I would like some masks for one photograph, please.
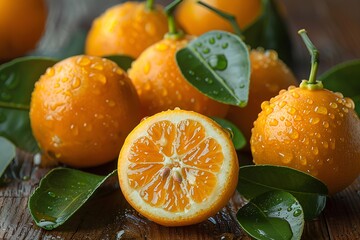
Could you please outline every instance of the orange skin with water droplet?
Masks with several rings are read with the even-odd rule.
[[[356,179],[360,172],[360,121],[354,109],[354,102],[350,99],[344,98],[341,94],[337,94],[325,89],[317,90],[311,90],[300,88],[290,87],[287,91],[282,90],[279,95],[262,104],[262,110],[252,129],[251,148],[255,164],[267,164],[288,166],[309,174],[323,181],[328,187],[330,195],[342,190],[348,186]]]
[[[155,5],[153,10],[149,11],[146,7],[145,2],[126,2],[110,8],[102,15],[96,19],[95,19],[86,39],[86,47],[85,52],[89,55],[102,56],[118,54],[123,55],[128,55],[134,58],[136,58],[149,46],[162,39],[168,29],[167,19],[162,7],[159,5]]]
[[[196,0],[184,0],[179,6],[176,13],[176,18],[187,34],[200,35],[212,30],[222,30],[230,32],[233,32],[233,28],[229,22],[210,10],[196,3]],[[242,29],[254,22],[261,14],[262,8],[261,0],[203,0],[204,3],[233,15],[236,17],[237,22]]]
[[[242,132],[249,143],[251,135],[251,130],[253,126],[253,122],[256,120],[258,115],[261,111],[261,103],[277,95],[279,91],[297,83],[293,74],[289,68],[278,57],[276,52],[272,50],[265,51],[260,49],[254,49],[250,51],[251,73],[250,85],[248,102],[246,106],[242,108],[234,106],[230,107],[226,118],[233,122]]]
[[[124,71],[113,62],[99,57],[85,56],[74,56],[60,62],[49,68],[36,84],[31,98],[30,115],[31,126],[34,136],[46,158],[50,158],[74,167],[87,167],[96,166],[110,161],[116,158],[127,135],[140,120],[140,104],[134,87]]]
[[[188,83],[181,73],[177,65],[175,57],[176,51],[187,45],[194,37],[189,36],[178,39],[164,39],[148,48],[140,55],[138,59],[134,61],[131,68],[128,73],[133,82],[139,96],[143,111],[144,116],[148,116],[163,111],[178,107],[184,110],[191,110],[209,116],[215,116],[224,117],[228,110],[228,106],[211,99],[206,96]]]

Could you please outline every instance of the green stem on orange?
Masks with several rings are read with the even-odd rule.
[[[168,5],[165,8],[165,12],[167,16],[168,20],[168,29],[169,27],[168,33],[164,36],[167,38],[178,39],[184,36],[184,33],[181,31],[177,29],[175,20],[174,16],[174,12],[176,8],[182,1],[183,0],[176,0],[174,1],[173,1]]]
[[[154,0],[146,0],[146,9],[150,11],[154,10]]]
[[[309,89],[322,89],[323,87],[322,82],[316,80],[318,68],[319,60],[319,53],[317,49],[314,45],[309,38],[305,29],[302,29],[298,31],[298,32],[306,46],[311,56],[311,68],[310,75],[308,80],[304,81],[300,84],[300,87],[305,87]]]
[[[0,101],[0,108],[3,108],[16,110],[29,111],[30,109],[31,108],[27,105],[12,103],[8,102],[4,102]]]
[[[207,8],[215,13],[226,20],[230,23],[236,35],[237,35],[242,39],[244,40],[244,37],[240,27],[237,22],[235,16],[228,13],[215,8],[201,1],[197,1],[197,3]]]

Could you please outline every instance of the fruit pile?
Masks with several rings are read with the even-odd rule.
[[[360,123],[353,101],[341,93],[328,90],[317,79],[318,53],[304,30],[300,33],[312,57],[312,67],[309,80],[303,80],[300,87],[290,68],[281,60],[283,49],[266,49],[270,40],[266,30],[260,31],[253,41],[254,30],[265,22],[268,11],[278,13],[272,1],[224,1],[206,0],[199,4],[192,0],[175,0],[165,8],[148,0],[140,2],[125,2],[109,9],[94,21],[86,39],[84,54],[52,62],[44,59],[17,59],[0,66],[1,96],[4,101],[0,103],[0,133],[25,150],[31,141],[36,141],[44,162],[49,159],[74,168],[95,167],[118,159],[117,173],[122,194],[133,208],[152,221],[167,226],[181,226],[199,223],[214,215],[226,205],[236,189],[245,196],[252,191],[241,185],[239,178],[244,170],[245,175],[251,168],[239,168],[239,159],[245,154],[252,155],[255,169],[265,170],[264,180],[269,188],[259,190],[257,195],[249,198],[253,203],[285,193],[269,192],[275,189],[307,190],[310,186],[278,185],[265,178],[276,171],[306,180],[316,190],[308,190],[314,196],[314,211],[299,207],[305,200],[286,193],[287,198],[292,200],[288,213],[292,213],[295,224],[286,218],[294,236],[301,236],[303,221],[319,214],[324,207],[328,188],[330,195],[347,188],[360,174]],[[35,87],[27,86],[28,99],[9,99],[14,88],[8,73],[24,65],[23,76],[29,71],[37,72],[30,64],[45,71],[32,77]],[[21,33],[16,37],[5,31],[7,37],[0,40],[0,60],[8,60],[21,55],[34,48],[34,42],[19,45]],[[37,201],[30,199],[29,208],[38,225],[48,230],[60,225],[58,221],[46,220],[44,216],[54,214],[50,211],[39,215],[39,210],[34,210]],[[254,238],[259,237],[240,220],[250,212],[244,208],[237,213],[240,225]],[[10,120],[19,117],[24,122],[9,132]],[[239,135],[248,142],[244,149],[235,149]],[[37,16],[46,16],[41,0],[34,11]],[[25,130],[33,134],[24,142],[20,139]],[[31,18],[39,30],[44,25],[43,21]],[[8,21],[0,11],[0,27]],[[51,216],[57,219],[67,219],[72,213],[66,216]],[[270,45],[281,46],[276,37]],[[41,184],[33,198],[43,190]],[[127,70],[128,60],[133,61]],[[0,6],[7,6],[0,0]]]

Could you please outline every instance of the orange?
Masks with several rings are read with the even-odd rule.
[[[257,119],[257,115],[261,112],[261,103],[266,100],[268,100],[272,97],[276,96],[280,90],[296,84],[296,79],[291,71],[278,57],[277,53],[272,50],[255,49],[250,51],[251,73],[249,95],[247,106],[242,108],[234,106],[231,106],[227,115],[227,119],[234,123],[242,132],[249,142],[251,135],[251,130],[253,126],[253,122]]]
[[[96,166],[116,159],[127,135],[136,125],[140,120],[139,101],[134,87],[124,71],[113,62],[102,58],[82,55],[71,57],[62,61],[47,69],[46,73],[39,79],[32,94],[30,110],[30,117],[32,132],[45,156],[75,167],[85,167]]]
[[[333,194],[342,190],[352,183],[360,173],[360,121],[354,110],[354,102],[348,98],[344,98],[341,93],[334,93],[325,89],[310,90],[305,87],[292,87],[287,90],[282,90],[280,94],[268,101],[261,103],[262,110],[252,129],[251,148],[255,164],[267,164],[288,166],[305,172],[321,180],[328,186],[329,192]]]
[[[155,5],[153,11],[146,8],[145,2],[126,2],[110,8],[102,15],[95,20],[88,34],[86,41],[86,54],[98,56],[112,55],[117,54],[128,55],[132,57],[137,58],[144,49],[163,38],[168,29],[167,19],[162,7],[159,5]]]
[[[34,49],[43,34],[45,27],[47,15],[47,8],[44,0],[0,0],[0,62],[8,60],[23,55],[29,51]]]
[[[237,184],[239,167],[235,149],[227,132],[209,118],[195,112],[176,109],[162,112],[145,119],[129,134],[121,150],[118,161],[118,173],[121,190],[126,199],[136,210],[149,219],[159,224],[167,226],[179,226],[199,223],[214,215],[225,206],[234,192]]]
[[[215,116],[224,117],[228,110],[228,106],[215,101],[207,97],[187,82],[187,81],[182,75],[177,65],[175,57],[176,51],[187,45],[193,38],[190,36],[186,36],[177,39],[173,38],[166,38],[151,46],[147,49],[132,63],[132,67],[129,71],[129,76],[132,80],[138,93],[145,116],[154,114],[159,112],[177,107],[182,109],[195,111],[208,116]]]
[[[212,30],[222,30],[232,32],[234,31],[229,22],[210,10],[196,3],[196,0],[184,0],[182,4],[178,8],[176,17],[179,23],[187,33],[194,35],[200,35]],[[241,29],[245,28],[255,21],[260,15],[262,11],[262,0],[201,0],[205,3],[213,7],[228,13],[236,17],[237,22]]]

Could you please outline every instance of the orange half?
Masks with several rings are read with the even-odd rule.
[[[225,206],[234,192],[237,184],[239,167],[236,152],[229,136],[220,126],[211,119],[195,112],[176,109],[159,113],[145,119],[128,135],[120,153],[118,164],[118,171],[120,186],[124,196],[133,208],[152,221],[167,226],[180,226],[198,223],[215,214]]]

